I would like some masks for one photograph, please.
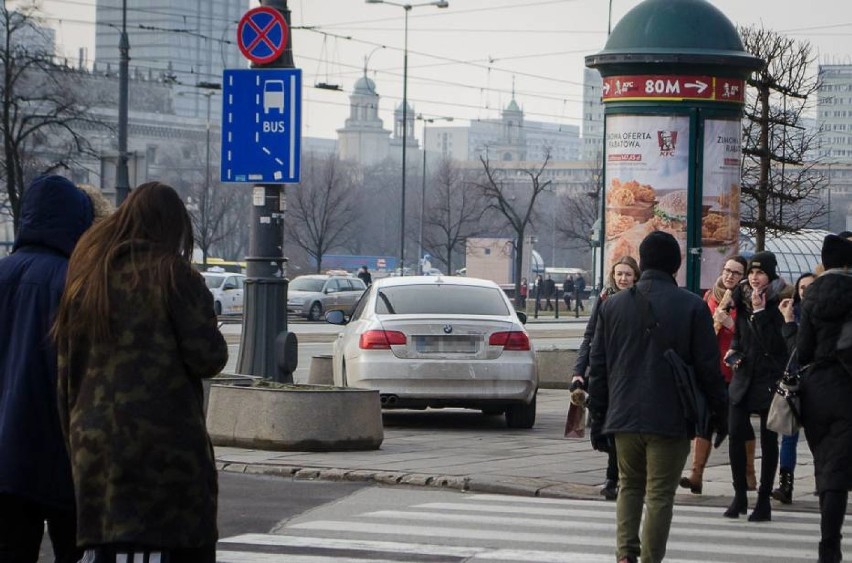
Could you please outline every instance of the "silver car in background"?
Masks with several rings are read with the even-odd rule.
[[[325,312],[335,310],[350,314],[367,286],[358,277],[321,274],[299,276],[289,281],[287,307],[288,313],[297,315],[310,320],[321,320]]]
[[[364,295],[350,317],[340,312],[327,313],[326,320],[345,326],[333,346],[333,375],[335,385],[378,390],[384,408],[435,408],[452,407],[478,409],[487,414],[505,413],[507,425],[512,428],[531,428],[535,423],[538,381],[533,348],[524,326],[526,315],[516,313],[509,300],[496,283],[482,279],[438,276],[411,276],[377,279]]]

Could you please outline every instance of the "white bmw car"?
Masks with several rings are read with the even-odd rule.
[[[531,428],[535,423],[538,381],[533,348],[524,326],[526,315],[516,313],[504,292],[494,282],[473,278],[434,276],[380,278],[366,291],[350,317],[338,310],[326,314],[326,321],[345,326],[333,345],[333,375],[335,385],[379,390],[384,408],[434,408],[453,407],[478,409],[487,414],[505,413],[507,425],[512,428]]]

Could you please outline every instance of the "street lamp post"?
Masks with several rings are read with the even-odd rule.
[[[178,92],[178,96],[185,95],[198,95],[206,97],[206,139],[205,162],[205,180],[203,189],[198,206],[198,210],[203,218],[208,211],[210,204],[210,184],[211,176],[210,167],[211,145],[211,97],[216,94],[221,90],[221,84],[208,82],[200,82],[195,86],[206,90],[205,92],[186,91]],[[207,263],[207,249],[203,248],[203,264],[206,269]]]
[[[424,218],[425,200],[426,178],[427,154],[426,140],[427,124],[435,122],[436,120],[453,121],[454,117],[446,117],[426,118],[420,113],[415,119],[423,121],[423,146],[422,179],[421,190],[419,231],[418,244],[418,261],[423,260],[423,234]]]
[[[404,39],[403,94],[402,131],[403,135],[402,146],[402,163],[400,234],[400,276],[404,275],[405,248],[406,171],[406,165],[408,130],[407,115],[408,105],[407,100],[408,42],[408,14],[412,8],[426,6],[434,6],[440,8],[447,8],[450,3],[446,0],[438,0],[415,4],[394,2],[387,0],[364,0],[369,4],[386,4],[403,8],[404,12]]]
[[[122,24],[119,41],[120,60],[119,65],[119,98],[118,121],[118,156],[116,170],[116,181],[115,190],[116,204],[120,205],[126,198],[129,192],[128,154],[127,147],[128,134],[129,58],[130,45],[126,29],[127,21],[127,11],[126,0],[122,0]]]

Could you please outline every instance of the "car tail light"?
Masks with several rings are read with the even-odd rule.
[[[406,336],[403,332],[396,331],[374,330],[370,330],[361,334],[359,341],[359,348],[364,349],[389,349],[391,345],[405,345],[407,341]]]
[[[528,336],[524,331],[510,331],[508,332],[494,332],[489,338],[489,345],[494,346],[502,346],[504,350],[523,351],[530,351],[530,344]]]

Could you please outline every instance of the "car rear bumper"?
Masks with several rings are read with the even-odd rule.
[[[534,360],[527,357],[507,358],[505,354],[501,358],[490,360],[455,361],[446,359],[402,361],[398,359],[359,361],[347,363],[346,370],[347,384],[352,387],[378,390],[382,396],[393,396],[396,406],[426,402],[433,406],[443,403],[447,406],[493,405],[530,402],[535,395],[538,384]]]

